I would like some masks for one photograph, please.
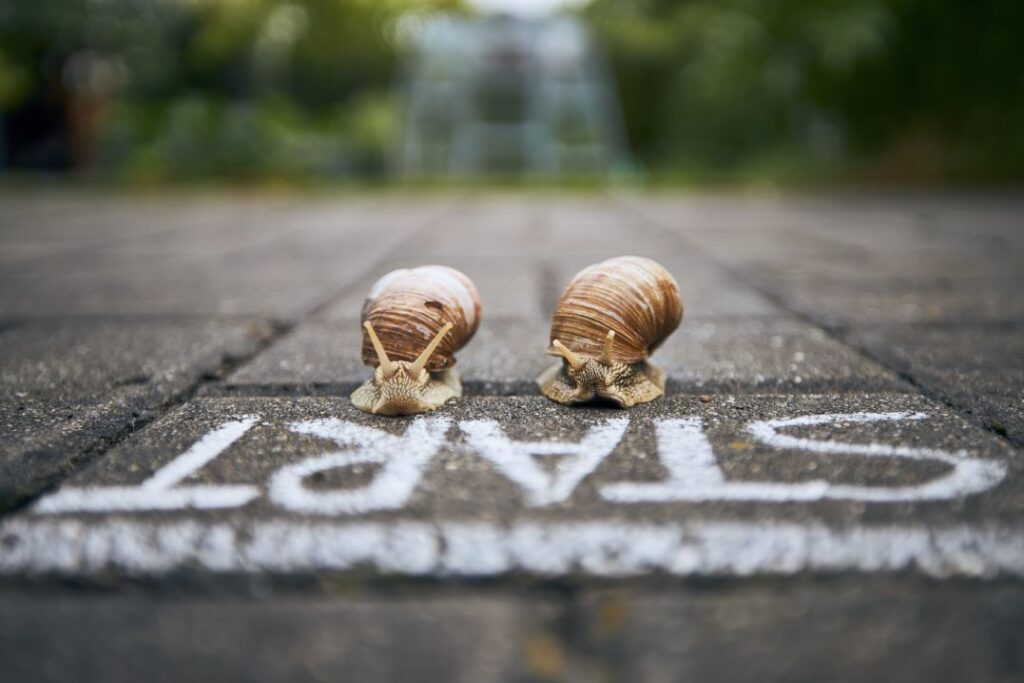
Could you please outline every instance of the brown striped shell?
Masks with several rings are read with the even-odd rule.
[[[473,282],[461,272],[447,266],[429,265],[408,269],[394,270],[380,278],[371,288],[362,310],[361,321],[371,323],[390,360],[413,362],[447,322],[452,324],[452,330],[444,337],[427,364],[426,369],[433,373],[455,365],[454,353],[468,343],[477,330],[481,317],[481,307],[479,295]],[[364,328],[362,339],[362,361],[369,366],[376,367],[380,362]]]
[[[666,269],[651,259],[633,256],[612,258],[585,268],[576,275],[562,294],[554,315],[550,337],[558,340],[572,351],[585,356],[596,358],[601,356],[608,330],[615,331],[611,359],[618,363],[634,364],[645,360],[679,325],[683,316],[683,304],[676,281]]]

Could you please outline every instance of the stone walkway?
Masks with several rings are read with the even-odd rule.
[[[333,197],[264,196],[126,197],[6,190],[0,204],[0,680],[663,681],[794,680],[1009,681],[1024,678],[1024,296],[1024,200],[1005,196],[851,195],[798,197],[608,194],[374,194]],[[550,316],[562,286],[586,264],[626,252],[655,257],[677,277],[687,306],[683,326],[654,357],[669,375],[666,398],[628,411],[561,407],[538,396],[534,379],[552,360],[544,354]],[[433,415],[387,420],[357,412],[346,397],[370,372],[359,361],[359,310],[369,285],[390,268],[445,263],[468,273],[481,291],[485,319],[476,338],[458,356],[468,395]]]

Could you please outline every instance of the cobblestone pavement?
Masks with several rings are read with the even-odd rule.
[[[775,680],[1017,681],[1024,679],[1024,199],[1006,196],[850,195],[797,197],[617,194],[376,194],[345,196],[117,196],[7,190],[0,206],[0,680],[682,681]],[[534,380],[544,367],[549,318],[561,289],[580,267],[625,252],[655,257],[677,277],[687,306],[683,326],[654,357],[669,376],[665,399],[626,411],[602,407],[564,408],[539,397]],[[359,362],[359,310],[370,283],[393,267],[445,263],[467,272],[481,291],[485,318],[478,335],[458,356],[467,396],[427,417],[391,420],[358,413],[346,397],[369,373]]]

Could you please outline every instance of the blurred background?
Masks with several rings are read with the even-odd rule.
[[[438,179],[620,180],[656,184],[725,183],[1008,184],[1024,180],[1024,4],[1017,0],[775,0],[519,0],[33,0],[0,3],[0,174],[16,177],[52,176],[130,184],[195,182],[260,183],[353,182],[378,184]]]

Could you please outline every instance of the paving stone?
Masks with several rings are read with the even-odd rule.
[[[1024,443],[1024,326],[1013,324],[966,326],[924,325],[858,327],[849,333],[850,338],[927,388],[971,413],[995,430],[1008,436],[1020,445]]]
[[[710,391],[758,392],[766,390],[816,392],[880,390],[906,390],[895,374],[872,362],[831,338],[819,329],[787,317],[753,318],[752,317],[685,320],[677,332],[652,356],[652,361],[667,373],[669,391]]]
[[[328,322],[312,321],[303,324],[245,366],[236,371],[227,381],[228,387],[328,389],[345,396],[370,377],[371,370],[362,364],[361,355],[362,334],[357,322]],[[548,326],[536,320],[525,322],[485,319],[473,340],[456,355],[466,394],[474,395],[536,394],[535,378],[553,361],[544,352]]]
[[[711,320],[687,320],[651,360],[667,373],[669,394],[684,391],[718,391],[753,392],[773,390],[805,392],[867,390],[907,390],[896,376],[808,325],[784,318],[715,318]],[[355,321],[344,323],[306,322],[229,378],[229,386],[331,388],[346,394],[370,376],[360,359],[361,334]],[[485,320],[475,338],[457,356],[466,392],[471,395],[537,395],[536,377],[556,360],[545,353],[550,327],[544,321]]]
[[[314,388],[318,386],[335,386],[339,392],[350,391],[369,376],[369,371],[361,362],[361,333],[357,323],[346,323],[309,321],[297,327],[251,361],[234,372],[227,380],[227,384],[233,386],[278,386]]]
[[[509,597],[459,596],[429,598],[331,597],[277,597],[266,599],[122,596],[77,594],[27,595],[9,593],[0,597],[0,648],[4,653],[4,679],[10,681],[100,680],[113,682],[205,680],[244,681],[446,681],[472,683],[551,680],[562,674],[565,658],[549,626],[556,611],[547,602]]]
[[[757,273],[753,277],[760,281],[766,290],[774,292],[791,308],[829,325],[847,325],[881,323],[1024,321],[1024,305],[1017,293],[1018,286],[1013,279],[980,277],[974,280],[879,280],[854,282],[830,279],[809,279],[781,277],[773,273]]]
[[[931,283],[949,283],[953,286],[969,286],[980,278],[1002,279],[1018,277],[1020,253],[1012,249],[967,247],[959,244],[951,244],[948,240],[936,245],[910,243],[895,245],[876,245],[871,249],[861,246],[838,249],[820,249],[810,258],[802,258],[786,250],[768,254],[763,251],[737,260],[731,248],[726,256],[730,262],[753,271],[769,269],[788,279],[807,281],[821,280],[847,282],[853,288],[879,280],[905,281],[915,279],[927,286]]]
[[[358,279],[391,249],[400,244],[448,204],[431,202],[402,209],[374,210],[371,204],[293,202],[205,208],[205,212],[186,211],[163,230],[136,230],[137,222],[160,222],[163,218],[147,216],[143,207],[135,207],[135,214],[117,216],[115,237],[90,222],[77,233],[55,235],[56,242],[96,232],[82,248],[54,252],[7,267],[0,281],[0,316],[29,317],[68,315],[192,315],[261,316],[292,320],[338,295],[343,286]],[[12,236],[0,232],[0,239]]]
[[[678,283],[684,303],[685,312],[684,321],[716,319],[722,317],[745,316],[777,316],[782,317],[788,315],[758,292],[715,264],[691,254],[653,251],[646,252],[634,251],[639,255],[655,259],[671,272]],[[549,267],[553,293],[549,307],[551,313],[561,292],[578,272],[588,265],[604,259],[576,258],[559,259],[558,264]]]
[[[138,239],[171,231],[198,221],[205,227],[231,221],[251,210],[252,205],[220,200],[193,200],[186,202],[176,199],[140,199],[121,196],[93,197],[82,195],[75,197],[62,193],[50,192],[39,194],[12,207],[9,194],[5,194],[0,210],[0,233],[5,244],[42,244],[84,247],[100,244],[110,245],[125,239]]]
[[[421,238],[418,248],[454,255],[503,256],[513,258],[527,256],[559,259],[575,255],[593,255],[607,253],[620,253],[624,245],[633,244],[637,248],[663,242],[663,238],[643,229],[643,219],[622,209],[617,203],[600,196],[593,196],[574,206],[562,198],[524,197],[476,198],[458,205],[437,228],[435,236],[429,239]]]
[[[918,396],[897,394],[674,397],[627,411],[604,408],[564,408],[542,398],[466,398],[422,422],[379,418],[355,411],[345,398],[198,399],[147,428],[65,483],[64,488],[0,527],[7,554],[0,559],[0,573],[39,572],[89,574],[99,571],[161,573],[193,566],[209,571],[295,572],[371,570],[419,575],[528,573],[626,575],[664,572],[721,575],[815,571],[920,571],[934,576],[1024,574],[1024,539],[1013,535],[1024,509],[1024,484],[1011,451],[1001,440]],[[558,442],[517,451],[504,437],[519,442]],[[365,443],[377,444],[350,453],[352,439]],[[208,488],[173,490],[174,482]]]
[[[1024,676],[1024,590],[1019,585],[985,586],[956,584],[938,586],[883,580],[867,582],[755,586],[697,590],[597,590],[585,595],[577,622],[582,626],[581,660],[587,663],[593,679],[660,682],[679,681],[822,681],[865,682],[881,680],[920,681],[1015,681]]]
[[[542,292],[543,280],[543,263],[537,259],[525,257],[517,258],[489,256],[444,255],[432,260],[417,253],[407,256],[394,256],[373,268],[371,273],[362,279],[359,284],[348,288],[345,294],[326,310],[322,316],[333,320],[358,321],[367,293],[378,278],[395,269],[434,264],[450,266],[465,273],[476,285],[481,298],[483,321],[512,319],[537,320],[545,315]]]
[[[35,318],[87,315],[91,316],[104,315],[143,316],[150,315],[180,315],[261,316],[284,320],[296,318],[329,298],[337,290],[329,283],[313,279],[270,279],[250,274],[243,279],[212,277],[201,279],[138,279],[133,277],[59,278],[28,278],[0,277],[0,317]]]
[[[25,323],[0,333],[0,425],[0,502],[4,507],[53,481],[55,476],[100,441],[112,437],[137,422],[145,423],[165,401],[189,388],[205,373],[217,371],[226,359],[250,355],[271,330],[260,323],[197,321],[70,321]]]

